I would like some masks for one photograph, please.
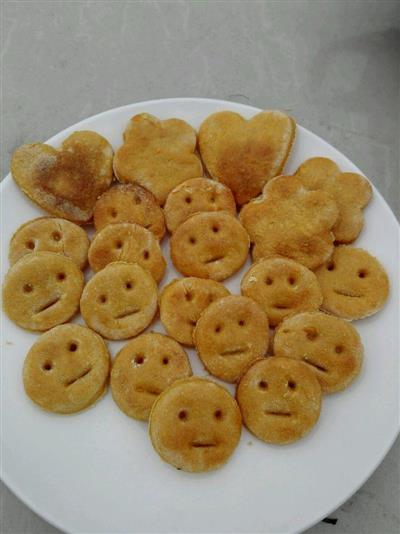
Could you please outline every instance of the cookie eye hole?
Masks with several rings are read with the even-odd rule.
[[[52,233],[52,239],[55,241],[60,241],[62,236],[61,237],[61,233],[57,231],[56,231]]]
[[[191,244],[195,244],[196,243],[196,239],[194,237],[190,237],[189,240],[189,241]]]
[[[212,230],[214,233],[218,233],[219,231],[219,227],[217,225],[213,225],[212,228]]]
[[[211,203],[215,203],[216,199],[214,193],[212,196],[211,194],[210,201]]]
[[[219,333],[221,331],[222,327],[219,325],[218,324],[215,328],[215,333]]]
[[[259,381],[258,385],[259,389],[263,390],[267,390],[268,388],[268,383],[264,380],[260,380],[262,381]]]
[[[34,250],[35,248],[35,244],[33,240],[28,240],[30,241],[27,241],[25,245],[27,249]]]
[[[148,250],[146,250],[143,252],[143,256],[145,260],[149,259],[150,254]]]
[[[189,204],[193,201],[192,200],[190,196],[186,196],[185,198],[185,202],[188,204]]]
[[[142,365],[144,362],[144,356],[142,355],[137,355],[134,359],[134,364],[138,365]]]
[[[99,298],[99,302],[103,304],[107,302],[107,299],[106,295],[101,295]]]
[[[75,342],[71,342],[68,347],[68,350],[71,352],[76,352],[76,351],[78,347],[77,343]]]
[[[297,386],[295,381],[291,380],[289,380],[287,386],[288,384],[288,388],[292,390],[295,390]]]
[[[308,328],[307,328],[304,330],[307,338],[308,339],[312,341],[316,339],[318,337],[318,333],[316,329],[312,327]]]
[[[272,278],[268,277],[267,277],[265,281],[266,285],[272,285],[273,281]]]
[[[359,278],[365,278],[367,275],[367,271],[364,269],[362,269],[358,271],[358,274]]]
[[[287,334],[291,331],[288,329],[283,329],[282,332],[283,334]]]
[[[216,420],[221,420],[223,416],[222,410],[218,409],[214,412],[214,416]]]
[[[245,321],[243,320],[239,320],[238,323],[239,326],[244,326],[245,325]]]
[[[115,209],[111,209],[110,214],[112,218],[116,218],[117,216],[117,211]]]
[[[339,345],[338,344],[335,348],[335,352],[338,354],[341,354],[342,353],[344,349],[343,346]]]
[[[57,280],[61,281],[65,280],[66,276],[66,274],[61,272],[62,273],[58,273],[57,276]]]
[[[185,295],[185,299],[186,301],[190,301],[192,300],[193,296],[190,292],[186,292]]]
[[[289,277],[288,280],[289,285],[294,285],[296,283],[296,279],[293,277]]]
[[[29,293],[33,291],[33,287],[32,285],[28,283],[29,284],[24,284],[23,288],[23,292],[25,293]]]
[[[51,371],[53,367],[53,366],[52,362],[48,361],[47,361],[42,365],[42,369],[45,371]]]
[[[168,365],[169,361],[169,358],[168,357],[164,357],[162,360],[163,365]]]
[[[186,421],[188,417],[188,414],[186,410],[180,410],[178,414],[178,418],[183,421]]]
[[[134,199],[135,204],[141,204],[141,199],[140,197],[136,195]]]
[[[115,248],[117,249],[121,249],[123,245],[122,241],[120,240],[119,240],[115,242]]]
[[[127,281],[125,284],[125,288],[128,290],[132,289],[133,285],[131,281]]]
[[[327,266],[327,270],[329,271],[333,271],[335,269],[335,265],[334,262],[330,261],[332,262],[328,262]]]

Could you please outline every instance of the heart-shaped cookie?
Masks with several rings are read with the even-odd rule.
[[[242,205],[260,194],[266,182],[280,174],[288,157],[295,138],[296,124],[292,118],[279,111],[264,111],[247,120],[237,113],[226,111],[211,114],[202,124],[199,133],[199,147],[202,158],[211,177],[228,186],[234,194],[238,204]]]
[[[51,214],[71,220],[78,223],[85,223],[92,218],[94,205],[98,196],[110,187],[113,174],[112,168],[113,152],[112,148],[108,141],[100,135],[91,131],[78,131],[69,136],[62,144],[60,149],[56,149],[48,145],[39,143],[21,145],[14,153],[11,162],[11,172],[16,183],[27,196],[45,210]]]

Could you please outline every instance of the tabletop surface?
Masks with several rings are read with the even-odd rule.
[[[322,137],[349,157],[374,182],[398,218],[400,214],[399,176],[400,2],[355,0],[350,2],[313,0],[243,1],[56,1],[2,1],[2,125],[1,178],[8,173],[11,153],[19,144],[44,140],[68,126],[93,114],[128,103],[156,98],[198,96],[230,100],[270,109],[281,109],[293,115],[299,123]],[[307,533],[397,533],[400,527],[399,476],[400,443],[398,439],[381,465],[361,489],[340,508],[330,515],[329,522],[316,525]],[[56,533],[60,532],[33,513],[2,484],[1,491],[1,533],[6,534]]]

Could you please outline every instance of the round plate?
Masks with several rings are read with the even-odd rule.
[[[32,509],[51,523],[68,532],[297,532],[309,527],[343,503],[362,485],[382,460],[396,437],[399,427],[398,404],[398,276],[398,223],[378,191],[374,190],[373,199],[365,211],[365,228],[356,243],[378,257],[387,270],[391,281],[391,295],[384,309],[374,316],[355,323],[365,346],[365,364],[358,380],[345,392],[325,397],[319,422],[306,438],[294,444],[279,447],[264,444],[244,430],[237,450],[226,466],[208,474],[190,474],[179,471],[162,462],[149,443],[146,424],[132,420],[119,411],[109,394],[88,411],[72,416],[57,416],[43,412],[30,402],[24,393],[21,376],[24,356],[38,335],[21,330],[3,316],[2,385],[2,453],[3,479],[10,489]],[[197,128],[208,114],[221,110],[232,110],[251,118],[259,109],[235,103],[203,99],[172,99],[139,103],[107,111],[72,126],[50,139],[49,144],[56,146],[74,130],[92,129],[106,137],[116,149],[121,143],[123,131],[130,117],[145,111],[161,118],[180,117]],[[21,223],[44,213],[24,196],[9,176],[3,181],[2,272],[6,273],[8,242]],[[298,126],[297,138],[285,171],[291,174],[305,158],[319,155],[331,158],[345,171],[361,172],[347,158],[311,132]],[[163,248],[169,263],[168,271],[161,285],[177,275],[169,259],[168,239],[164,239]],[[239,273],[227,281],[227,288],[239,294],[239,282],[249,263]],[[194,373],[206,374],[192,350],[190,355]],[[113,355],[123,343],[109,343]],[[150,328],[163,332],[160,322]]]

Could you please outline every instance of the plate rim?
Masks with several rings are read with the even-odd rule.
[[[262,108],[238,102],[220,99],[200,97],[172,97],[170,98],[162,98],[143,101],[137,101],[108,109],[86,117],[56,133],[42,143],[51,143],[54,138],[62,137],[75,128],[79,128],[81,124],[89,120],[94,120],[118,112],[122,112],[136,105],[145,106],[168,102],[172,103],[191,102],[195,104],[209,102],[220,105],[236,105],[254,113],[261,112]],[[353,488],[339,501],[316,519],[309,523],[301,530],[295,530],[294,532],[302,532],[311,528],[340,507],[356,493],[374,473],[384,460],[400,433],[400,419],[396,426],[394,434],[386,443],[380,455],[373,466],[357,485]],[[12,477],[7,473],[1,461],[0,478],[9,491],[15,495],[21,502],[37,515],[62,532],[71,533],[46,511],[41,511],[31,499],[24,494],[24,490],[12,482]],[[371,180],[367,177],[373,189],[374,194],[381,200],[385,210],[395,223],[398,241],[400,242],[400,224],[391,208],[383,196]],[[356,168],[361,175],[366,176],[344,153],[315,133],[296,122],[297,128],[317,138],[322,144],[332,148],[341,154],[348,164]],[[4,190],[12,180],[11,171],[0,181],[1,205],[4,200]],[[4,313],[2,309],[1,331],[3,332],[3,321]],[[5,444],[2,436],[1,441],[1,450]],[[37,204],[33,203],[36,207],[40,208]]]

